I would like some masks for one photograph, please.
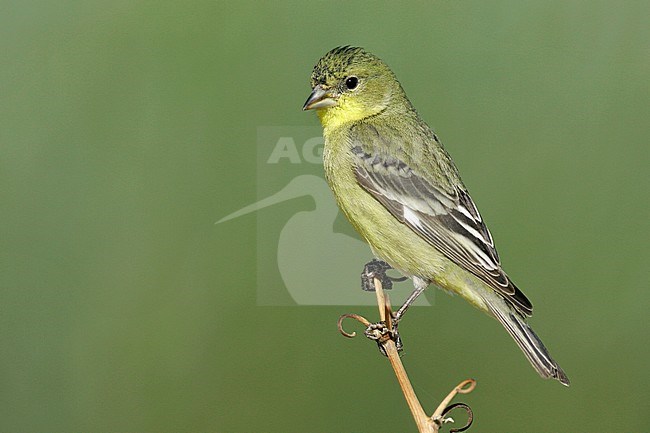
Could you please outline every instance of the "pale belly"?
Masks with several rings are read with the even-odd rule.
[[[339,206],[352,225],[369,244],[374,254],[408,277],[416,276],[433,283],[445,290],[459,295],[481,310],[488,311],[483,298],[497,296],[493,291],[472,274],[462,269],[447,258],[435,248],[398,220],[379,202],[361,187],[356,181],[351,155],[346,152],[334,152],[326,146],[324,157],[324,164],[327,181],[333,191]]]

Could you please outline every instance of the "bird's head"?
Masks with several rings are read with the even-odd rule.
[[[315,66],[311,75],[311,81],[312,93],[303,106],[303,110],[316,109],[320,119],[324,127],[329,127],[366,118],[377,114],[389,108],[395,97],[404,93],[394,74],[382,60],[361,48],[345,46],[336,48],[325,54]]]

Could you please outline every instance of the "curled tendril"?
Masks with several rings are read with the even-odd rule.
[[[459,429],[451,429],[450,432],[461,432],[466,430],[471,426],[473,419],[473,413],[470,407],[463,403],[449,404],[454,397],[458,394],[467,394],[474,390],[476,385],[476,381],[472,379],[467,379],[456,386],[440,404],[432,416],[432,420],[440,426],[444,423],[453,421],[449,418],[445,418],[445,415],[454,409],[460,407],[466,410],[468,417],[468,421],[466,425]]]
[[[453,410],[457,408],[461,408],[465,410],[467,414],[468,419],[464,427],[458,428],[454,428],[450,429],[450,433],[461,432],[466,431],[472,425],[473,421],[473,413],[470,407],[464,403],[455,403],[446,407],[442,413],[443,421],[446,415]]]
[[[347,318],[351,318],[361,323],[367,327],[371,324],[366,318],[357,314],[345,314],[340,316],[338,320],[337,325],[339,332],[344,336],[348,338],[353,338],[356,336],[356,332],[349,333],[343,329],[342,324],[343,320]]]
[[[466,380],[460,383],[455,389],[458,393],[463,394],[467,394],[473,391],[476,386],[476,381],[473,379],[466,379]]]

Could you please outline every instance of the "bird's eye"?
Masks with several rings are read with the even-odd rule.
[[[358,78],[355,76],[351,76],[347,78],[346,77],[345,84],[347,88],[347,89],[352,90],[356,88],[358,84]]]

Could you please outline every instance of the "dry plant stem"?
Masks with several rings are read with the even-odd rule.
[[[366,326],[366,336],[378,342],[383,352],[388,358],[393,369],[413,417],[420,433],[438,433],[440,428],[445,423],[454,421],[446,415],[452,410],[459,407],[465,409],[468,415],[468,422],[464,427],[457,429],[451,429],[450,432],[462,432],[471,426],[473,415],[471,409],[463,403],[448,405],[457,394],[466,394],[472,391],[477,383],[472,379],[467,379],[456,386],[440,404],[432,416],[427,416],[415,393],[399,356],[396,344],[391,337],[393,330],[393,314],[388,296],[384,293],[380,279],[374,278],[375,291],[381,320],[389,332],[388,334],[374,335],[368,335],[368,329],[372,324],[365,318],[356,314],[343,314],[338,321],[338,327],[340,334],[352,339],[356,334],[355,332],[347,333],[342,326],[343,319],[352,318]]]
[[[414,391],[400,358],[394,340],[389,340],[384,343],[384,348],[388,357],[408,405],[420,433],[438,433],[439,427],[431,418],[426,415]],[[375,277],[374,282],[380,315],[380,319],[385,323],[389,330],[392,330],[390,305],[388,299],[383,290],[380,280]]]

